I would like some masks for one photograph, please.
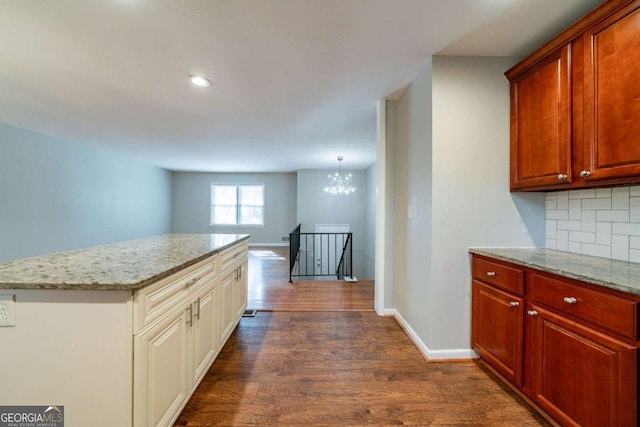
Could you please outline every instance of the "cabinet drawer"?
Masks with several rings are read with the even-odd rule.
[[[220,254],[220,264],[221,262],[220,271],[222,272],[234,268],[238,265],[247,257],[248,253],[248,242],[244,242],[224,250]]]
[[[565,280],[535,273],[533,277],[532,288],[532,295],[534,303],[542,304],[554,309],[560,313],[575,317],[630,338],[636,339],[637,329],[637,302],[593,289],[569,283]]]
[[[154,284],[141,289],[134,296],[134,334],[138,333],[143,329],[170,311],[203,286],[214,282],[216,273],[217,254],[168,277]]]
[[[524,295],[524,271],[520,268],[508,266],[503,264],[474,256],[473,259],[472,271],[473,277],[486,283],[489,283],[508,291],[514,292],[520,295]]]

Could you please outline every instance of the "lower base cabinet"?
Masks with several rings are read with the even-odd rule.
[[[134,334],[133,427],[152,427],[171,426],[191,395],[210,367],[221,349],[239,322],[247,303],[246,277],[247,249],[246,244],[229,248],[221,253],[222,262],[216,256],[195,266],[192,272],[183,277],[167,280],[144,290],[134,303],[134,310],[138,309],[141,326],[139,332]],[[225,262],[224,254],[234,250],[232,262]]]
[[[184,304],[149,329],[134,338],[135,363],[134,370],[137,374],[134,379],[134,385],[136,406],[134,426],[165,426],[170,424],[181,409],[190,395],[209,368],[220,348],[220,338],[217,315],[220,303],[218,288],[214,282],[192,297],[192,302]]]
[[[515,384],[520,385],[522,381],[523,322],[523,302],[522,298],[487,285],[474,279],[472,287],[473,295],[473,319],[472,338],[473,346],[482,356],[491,361],[494,367]]]
[[[189,334],[187,322],[190,316],[186,309],[179,309],[172,315],[167,317],[145,332],[134,338],[134,346],[135,357],[134,364],[134,400],[135,404],[134,415],[134,426],[159,426],[168,425],[173,419],[175,413],[181,409],[188,396],[188,360],[190,353],[188,349]]]
[[[249,262],[245,261],[238,266],[238,274],[235,285],[234,303],[235,311],[236,309],[235,316],[237,317],[241,317],[247,307],[248,289],[248,282],[247,277],[248,267],[248,263]]]
[[[220,330],[221,336],[226,336],[230,334],[233,329],[234,325],[235,306],[234,301],[234,290],[235,280],[233,275],[228,275],[223,278],[220,284],[223,304],[220,307]]]
[[[636,389],[637,377],[633,375],[636,371],[637,348],[534,305],[532,309],[532,338],[534,399],[540,407],[564,425],[595,426],[635,426],[637,400]]]
[[[192,383],[197,385],[207,371],[211,363],[220,349],[221,341],[221,335],[218,327],[215,327],[219,324],[218,313],[220,305],[220,295],[219,286],[216,286],[211,289],[207,289],[196,299],[194,307],[195,311],[192,333],[193,341],[194,359],[192,377]]]
[[[487,363],[527,396],[545,412],[563,426],[624,427],[638,425],[638,336],[639,332],[638,307],[640,300],[637,296],[606,290],[585,283],[474,255],[473,260],[472,303],[472,346]]]

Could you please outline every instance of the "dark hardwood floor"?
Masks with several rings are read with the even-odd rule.
[[[374,311],[374,283],[370,281],[360,281],[356,283],[347,283],[339,281],[327,281],[295,280],[293,284],[289,283],[289,274],[288,247],[252,247],[249,253],[249,279],[248,308],[269,311]]]
[[[303,426],[386,425],[445,426],[544,426],[549,425],[516,395],[479,364],[469,361],[450,363],[430,363],[425,360],[394,319],[377,316],[372,310],[349,311],[281,311],[262,311],[252,318],[243,318],[219,356],[176,422],[174,426],[251,426],[260,425]],[[269,285],[261,291],[250,290],[250,299],[274,302],[268,294]],[[303,299],[308,287],[299,288],[296,299]],[[257,273],[250,259],[250,275]],[[373,306],[373,295],[366,301]]]

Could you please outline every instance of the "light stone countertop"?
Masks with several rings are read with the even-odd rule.
[[[168,234],[152,237],[22,259],[0,263],[0,289],[61,289],[84,290],[134,290],[139,289],[196,263],[234,244],[248,239],[250,235],[242,234]]]
[[[470,253],[481,255],[542,271],[552,273],[564,277],[578,280],[635,295],[640,295],[640,264],[636,263],[578,254],[548,249],[526,248],[469,248]]]

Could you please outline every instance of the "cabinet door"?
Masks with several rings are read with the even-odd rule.
[[[235,273],[237,272],[233,271],[225,276],[220,284],[221,288],[220,309],[221,318],[220,325],[220,333],[222,341],[224,343],[231,333],[234,327],[236,310],[234,303]]]
[[[215,356],[219,348],[220,343],[218,323],[216,317],[218,312],[216,304],[218,288],[214,287],[209,289],[197,297],[194,303],[194,319],[192,332],[193,340],[193,358],[194,356],[193,370],[191,378],[191,387],[199,382],[206,372],[211,362]]]
[[[248,264],[246,261],[237,267],[238,271],[236,284],[235,282],[236,291],[234,295],[235,299],[236,315],[236,319],[240,318],[247,306],[247,296],[248,292],[247,287],[248,283],[247,276]]]
[[[631,177],[640,178],[640,60],[640,9],[637,1],[633,5],[612,16],[585,33],[584,42],[585,109],[585,164],[589,166],[587,179],[592,180]]]
[[[139,427],[154,426],[169,426],[178,413],[189,393],[188,386],[188,328],[192,318],[191,305],[169,315],[153,327],[140,335],[134,336],[134,352],[136,356],[134,362],[134,425]]]
[[[532,325],[532,347],[534,387],[534,398],[541,407],[564,425],[579,426],[636,426],[636,401],[637,361],[636,348],[543,309],[533,306],[534,311],[530,312]]]
[[[484,359],[516,385],[522,385],[523,347],[523,300],[517,297],[494,288],[476,280],[473,280],[472,323],[472,346]]]
[[[570,45],[561,49],[541,63],[511,81],[511,190],[543,186],[549,186],[566,184],[572,182],[571,151],[571,76],[569,68],[571,49]]]

